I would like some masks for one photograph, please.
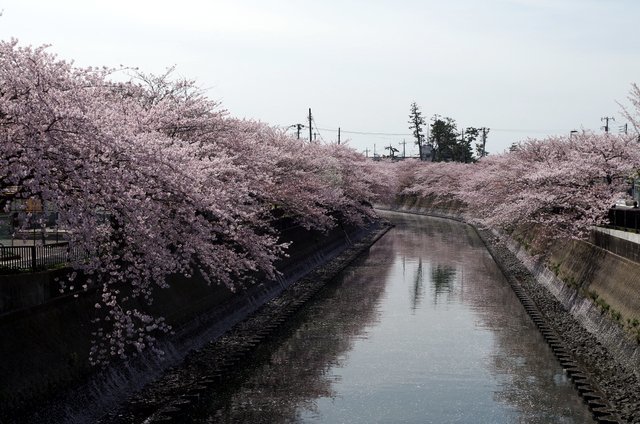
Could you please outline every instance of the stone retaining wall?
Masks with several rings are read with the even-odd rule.
[[[547,289],[583,327],[596,336],[601,343],[606,346],[617,362],[636,373],[640,378],[640,347],[637,341],[631,338],[618,321],[612,319],[610,311],[605,311],[588,296],[583,296],[586,291],[596,292],[629,315],[636,317],[638,312],[637,290],[628,290],[635,285],[639,276],[640,265],[617,256],[587,243],[572,241],[553,255],[558,265],[554,270],[549,269],[543,262],[530,256],[523,247],[513,240],[503,237],[508,248],[531,273],[539,284]],[[567,284],[561,277],[575,279],[580,283],[573,285]]]

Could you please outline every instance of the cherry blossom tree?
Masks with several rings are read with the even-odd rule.
[[[543,140],[529,140],[519,144],[518,148],[511,152],[483,160],[476,178],[468,179],[462,188],[461,197],[470,206],[469,211],[488,225],[506,228],[531,223],[542,224],[552,236],[581,238],[587,236],[592,225],[604,224],[609,208],[617,197],[622,196],[628,186],[628,178],[640,165],[640,160],[634,138],[629,136],[599,135],[586,132],[574,137],[554,137]]]
[[[620,104],[622,109],[622,113],[631,123],[637,137],[640,141],[640,87],[634,82],[626,99],[630,102],[631,106],[627,106]]]
[[[444,200],[455,200],[464,205],[468,219],[491,227],[507,229],[535,224],[540,224],[550,237],[565,237],[582,238],[589,234],[591,226],[603,224],[606,220],[608,210],[616,198],[623,196],[628,187],[628,180],[640,166],[640,155],[634,135],[597,134],[584,132],[572,137],[552,137],[541,140],[530,139],[520,143],[510,152],[487,157],[474,164],[444,163],[422,163],[396,170],[404,181],[397,194]]]
[[[471,167],[459,162],[432,162],[420,167],[416,169],[413,183],[404,189],[403,194],[416,194],[423,197],[445,197],[449,198],[453,195],[457,194],[460,188],[461,181]]]
[[[14,40],[0,43],[0,189],[14,188],[0,206],[7,208],[11,200],[35,198],[57,205],[59,225],[69,230],[69,244],[85,253],[70,265],[86,277],[86,284],[99,287],[97,327],[90,357],[94,363],[104,363],[114,356],[124,357],[154,345],[156,332],[169,330],[162,317],[151,316],[137,306],[139,298],[151,303],[154,289],[167,286],[167,276],[200,274],[208,281],[238,290],[258,272],[272,279],[276,273],[273,262],[287,251],[273,225],[279,208],[308,228],[329,229],[338,217],[359,224],[373,217],[369,205],[374,195],[364,159],[348,148],[302,143],[265,124],[229,118],[216,102],[211,101],[190,80],[173,80],[170,72],[157,76],[135,73],[128,82],[113,82],[112,74],[121,71],[103,68],[78,68],[47,52],[47,47],[22,47]],[[65,283],[72,290],[77,278],[74,272]],[[24,211],[24,225],[30,225],[35,218]]]

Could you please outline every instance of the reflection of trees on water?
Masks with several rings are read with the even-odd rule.
[[[456,277],[456,270],[452,266],[439,264],[431,268],[431,281],[434,292],[434,303],[438,304],[439,295],[452,293],[454,284]]]
[[[478,325],[491,331],[493,336],[494,348],[487,362],[488,369],[501,383],[494,395],[496,400],[512,406],[520,415],[519,422],[534,423],[593,423],[589,412],[564,376],[552,353],[537,330],[473,229],[457,222],[395,214],[393,221],[397,226],[394,249],[408,260],[438,264],[430,270],[435,299],[442,294],[456,296],[474,310]],[[464,282],[455,288],[457,270],[464,273]]]
[[[419,306],[424,294],[423,285],[423,271],[422,260],[423,259],[419,258],[419,262],[413,279],[413,284],[411,296],[411,307],[413,314]],[[404,257],[403,260],[404,263]]]
[[[564,390],[556,369],[549,366],[553,358],[534,328],[526,319],[520,305],[476,235],[461,224],[415,217],[413,224],[397,220],[398,227],[371,248],[366,267],[355,265],[341,283],[329,287],[317,301],[312,302],[277,340],[260,348],[252,366],[238,372],[237,376],[223,383],[217,392],[211,393],[209,407],[199,418],[211,422],[294,422],[302,418],[298,415],[301,409],[313,410],[316,398],[336,396],[331,387],[337,378],[330,373],[332,367],[341,363],[357,338],[364,337],[367,328],[378,319],[376,309],[385,290],[386,280],[395,257],[406,259],[409,294],[412,308],[419,309],[425,296],[445,294],[470,306],[478,326],[490,330],[495,342],[486,366],[500,383],[494,395],[496,400],[511,406],[521,418],[518,422],[536,423],[549,422],[572,423],[562,415],[576,399],[568,385]],[[425,284],[433,284],[433,289],[425,290]],[[588,414],[578,422],[588,422]],[[576,406],[573,411],[580,411],[580,406]],[[432,282],[424,282],[430,276]]]
[[[552,422],[557,423],[588,423],[593,422],[587,408],[577,396],[570,382],[566,378],[551,351],[535,326],[528,317],[510,287],[505,283],[498,284],[469,285],[465,300],[475,308],[479,325],[491,331],[494,337],[494,348],[487,364],[489,371],[503,382],[495,393],[494,398],[515,408],[521,415],[521,422],[540,424]],[[502,282],[504,277],[496,268],[493,273],[487,275],[491,281]]]
[[[440,296],[444,294],[447,295],[452,294],[457,273],[455,269],[451,266],[438,264],[430,269],[430,282],[434,292],[434,303],[438,303]],[[420,306],[421,301],[424,296],[424,275],[422,258],[420,257],[415,271],[411,293],[411,308],[414,313]]]
[[[492,259],[487,255],[478,254],[478,248],[485,252],[483,243],[477,236],[473,228],[455,221],[417,216],[393,214],[393,218],[399,225],[398,231],[389,234],[383,239],[395,256],[416,263],[422,260],[424,269],[428,264],[436,264],[441,267],[448,267],[454,270],[460,271],[463,264],[465,272],[469,267],[473,268],[486,269],[488,263],[493,266]]]
[[[387,250],[371,249],[366,268],[355,265],[341,281],[326,288],[317,300],[311,302],[294,320],[284,335],[261,348],[254,366],[239,373],[233,381],[223,384],[227,388],[211,394],[206,420],[213,422],[274,423],[296,421],[300,408],[314,411],[314,402],[317,398],[334,396],[332,389],[334,378],[328,372],[333,366],[338,365],[345,359],[342,355],[349,351],[357,338],[363,337],[367,326],[373,324],[377,318],[376,307],[385,289],[387,275],[393,262]]]

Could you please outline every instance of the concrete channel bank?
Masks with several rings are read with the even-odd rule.
[[[640,290],[629,290],[636,287],[634,277],[640,274],[640,265],[588,243],[568,242],[554,247],[547,258],[532,258],[523,245],[511,238],[487,229],[475,228],[503,272],[529,314],[540,330],[596,419],[603,423],[640,423],[640,373],[638,340],[624,326],[623,319],[611,314],[611,309],[626,304],[626,319],[629,323],[640,310]],[[464,217],[457,205],[434,206],[431,202],[405,199],[397,204],[381,208],[399,212],[442,217],[465,222]],[[601,305],[616,305],[606,309]]]
[[[76,297],[66,296],[48,300],[44,303],[0,315],[0,349],[3,353],[0,363],[0,423],[25,422],[95,422],[108,411],[185,359],[191,353],[203,350],[215,340],[228,340],[234,327],[240,332],[249,329],[241,338],[233,340],[247,344],[241,349],[233,350],[233,357],[225,356],[217,360],[218,373],[241,357],[243,352],[255,344],[297,307],[320,287],[324,278],[329,278],[366,250],[390,227],[380,220],[364,228],[340,226],[326,234],[309,231],[295,225],[283,232],[283,239],[292,243],[288,256],[277,265],[282,274],[277,281],[263,281],[234,294],[221,286],[208,286],[197,278],[176,280],[169,289],[158,291],[153,308],[173,326],[174,333],[161,340],[159,346],[166,354],[161,358],[150,352],[126,363],[117,363],[103,370],[92,369],[87,360],[92,331],[91,322],[96,293],[90,290]],[[251,327],[243,324],[254,316],[262,317]],[[265,308],[272,311],[271,315],[262,313]],[[153,415],[147,406],[143,413]]]

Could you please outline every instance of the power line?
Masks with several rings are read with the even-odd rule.
[[[503,132],[526,133],[535,133],[539,134],[556,133],[563,133],[569,131],[568,129],[513,129],[495,128],[491,128],[492,131],[497,132]]]
[[[492,131],[501,132],[529,133],[538,133],[542,134],[551,133],[563,133],[569,131],[566,129],[518,129],[496,128],[492,128]],[[343,130],[340,131],[344,133],[362,135],[387,136],[413,136],[413,133],[400,133],[378,132],[356,131]],[[318,128],[326,131],[333,131],[332,129],[324,128]]]
[[[341,130],[342,133],[354,134],[363,135],[371,135],[392,136],[410,136],[413,134],[407,133],[393,133],[377,132],[373,132],[355,131]],[[317,128],[319,129],[327,131],[333,131],[333,129],[323,128]]]
[[[321,141],[325,142],[325,141],[321,133],[320,132],[320,127],[319,129],[315,120],[315,117],[312,117],[312,120],[315,127],[318,132],[318,134],[320,137]],[[331,130],[326,130],[329,131]]]
[[[570,131],[566,128],[560,129],[530,129],[502,128],[491,128],[492,132],[528,133],[539,134],[560,134]],[[342,134],[366,135],[380,137],[402,137],[413,136],[413,133],[398,133],[374,131],[361,131],[340,129]],[[319,131],[335,131],[335,128],[326,128],[318,127],[313,116],[312,119],[315,129]]]

